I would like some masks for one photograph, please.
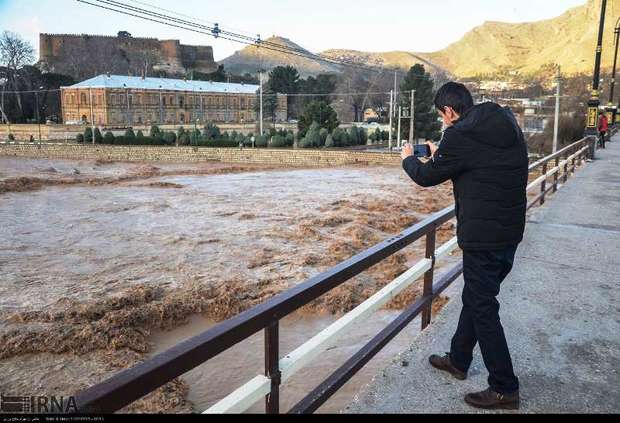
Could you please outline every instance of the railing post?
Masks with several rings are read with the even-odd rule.
[[[281,381],[281,373],[279,367],[279,323],[276,321],[265,328],[265,375],[271,379],[271,391],[265,398],[265,408],[267,414],[279,414],[279,388]]]
[[[564,154],[564,160],[565,162],[563,170],[564,170],[563,181],[563,182],[565,185],[568,179],[568,160],[569,154],[568,152]]]
[[[426,235],[426,250],[425,257],[432,260],[432,267],[424,274],[424,281],[423,296],[433,295],[433,284],[435,260],[436,230],[438,226],[434,226]],[[425,307],[422,313],[422,331],[430,324],[432,311],[432,300],[427,307]]]
[[[540,206],[544,205],[545,201],[545,196],[547,179],[544,179],[541,184],[541,195]],[[542,168],[542,174],[546,176],[547,174],[547,166],[548,166],[547,162],[544,162]]]
[[[557,169],[559,167],[560,159],[561,158],[557,157],[555,159],[555,166],[554,166],[557,170],[555,172],[553,177],[554,179],[554,184],[553,191],[554,193],[557,192],[558,182],[559,169]]]

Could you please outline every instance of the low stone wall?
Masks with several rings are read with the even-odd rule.
[[[401,161],[398,154],[357,151],[298,150],[252,149],[222,148],[172,147],[148,146],[123,146],[64,144],[42,144],[39,148],[38,144],[12,144],[0,143],[0,156],[57,159],[82,160],[135,161],[190,162],[217,161],[217,162],[274,165],[302,167],[339,166],[356,164],[398,166]]]

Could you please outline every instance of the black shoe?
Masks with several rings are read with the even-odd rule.
[[[459,380],[466,380],[467,376],[466,372],[462,372],[453,365],[448,352],[445,356],[434,355],[430,356],[429,361],[432,366],[440,370],[445,371],[449,373],[454,377]]]
[[[511,394],[500,394],[494,391],[490,387],[486,390],[478,393],[467,394],[464,399],[467,404],[476,408],[496,410],[518,410],[520,406],[520,401],[519,390]]]

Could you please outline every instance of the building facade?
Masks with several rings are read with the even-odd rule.
[[[128,77],[113,75],[101,75],[69,87],[61,87],[61,96],[63,120],[66,124],[93,123],[100,126],[117,127],[157,124],[203,124],[208,122],[223,123],[253,123],[258,120],[256,108],[258,85],[179,80],[175,79]],[[287,95],[277,94],[276,120],[280,122],[285,121],[287,116]]]

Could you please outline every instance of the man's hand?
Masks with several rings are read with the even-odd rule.
[[[413,147],[411,144],[407,143],[403,146],[401,154],[401,158],[404,160],[414,155],[414,152]]]
[[[434,157],[435,153],[437,152],[439,148],[431,141],[427,141],[426,143],[429,147],[431,153],[431,157]]]

